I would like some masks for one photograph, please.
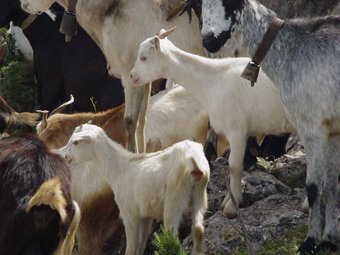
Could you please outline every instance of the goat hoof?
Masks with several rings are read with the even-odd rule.
[[[223,213],[227,218],[232,219],[237,217],[237,212],[236,208],[232,202],[230,198],[225,204],[223,208]]]
[[[309,255],[316,254],[316,249],[315,251],[316,245],[316,243],[314,238],[310,237],[308,237],[300,246],[298,250],[299,254],[304,255]]]
[[[337,246],[332,243],[333,242],[327,241],[323,241],[316,247],[317,255],[320,252],[336,252],[337,250]]]

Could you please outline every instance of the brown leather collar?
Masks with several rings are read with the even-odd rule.
[[[254,84],[257,80],[258,72],[259,72],[260,64],[266,55],[277,35],[284,22],[284,21],[275,16],[274,16],[269,27],[262,40],[250,62],[248,64],[241,75],[241,77],[242,77],[251,81],[251,86],[254,86]]]

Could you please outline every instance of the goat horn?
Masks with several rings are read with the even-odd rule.
[[[158,36],[160,39],[163,39],[173,32],[176,28],[177,27],[174,27],[170,29],[160,33]]]
[[[42,113],[42,120],[40,125],[42,130],[42,131],[46,129],[47,127],[47,119],[49,111],[47,110],[36,110],[36,112],[41,113]]]
[[[66,107],[74,102],[74,98],[72,94],[70,96],[70,100],[62,104],[52,111],[50,115],[51,117],[54,114],[58,113],[63,111]]]

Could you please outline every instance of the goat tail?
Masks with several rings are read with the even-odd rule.
[[[201,144],[194,142],[190,141],[186,141],[186,144],[188,148],[186,151],[186,158],[191,161],[193,165],[192,166],[190,170],[190,173],[192,177],[195,182],[200,182],[207,183],[209,179],[210,175],[210,169],[209,164],[205,156],[204,152],[203,147]]]
[[[32,197],[29,201],[26,210],[29,213],[34,206],[46,205],[49,206],[54,210],[58,212],[63,223],[65,223],[67,218],[66,205],[67,203],[62,190],[61,185],[61,181],[59,177],[55,177],[48,180],[41,184],[41,185],[37,191]]]
[[[6,117],[6,122],[11,125],[13,124],[18,125],[25,124],[30,126],[34,126],[37,124],[38,120],[40,117],[40,113],[36,113],[24,112],[21,113],[15,112],[7,116]]]

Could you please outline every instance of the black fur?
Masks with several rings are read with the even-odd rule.
[[[318,189],[317,185],[313,184],[308,184],[310,185],[306,185],[307,196],[308,198],[309,207],[313,207],[314,204],[316,200],[317,196]]]
[[[59,214],[48,206],[34,206],[28,214],[26,211],[27,203],[38,189],[42,183],[56,176],[60,178],[63,195],[67,203],[66,211],[70,217],[74,215],[70,194],[70,174],[68,169],[62,158],[49,152],[43,142],[33,135],[16,135],[0,139],[0,245],[1,254],[22,255],[51,255],[58,245],[61,238],[65,238],[68,227],[72,218],[67,219],[65,225],[61,224]]]

